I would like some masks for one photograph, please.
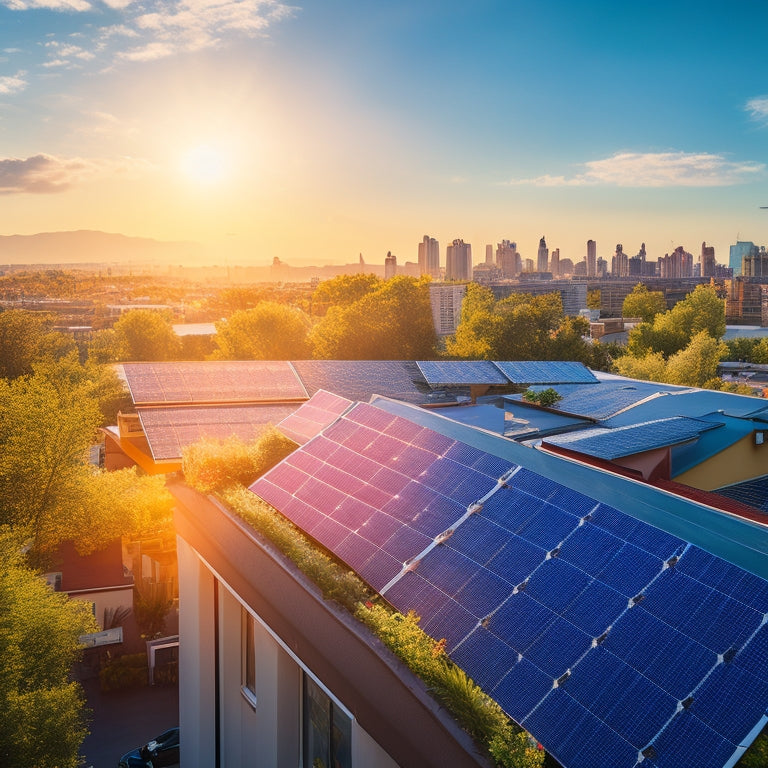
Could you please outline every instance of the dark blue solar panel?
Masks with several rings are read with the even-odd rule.
[[[492,691],[492,695],[501,705],[518,723],[522,723],[525,716],[543,699],[553,690],[553,680],[529,661],[522,659],[512,667]]]
[[[407,572],[387,593],[387,599],[397,608],[403,612],[412,610],[422,618],[432,616],[445,606],[450,599],[446,594],[413,572]]]
[[[627,597],[594,579],[575,598],[562,613],[563,617],[581,629],[594,637],[601,635],[616,619],[616,618],[627,605]]]
[[[768,680],[768,623],[765,623],[749,641],[746,645],[742,646],[738,651],[734,659],[733,663],[742,668],[748,670],[763,680]]]
[[[580,363],[567,361],[494,361],[496,365],[510,381],[516,384],[569,384],[596,383],[597,379],[587,367]]]
[[[541,634],[557,620],[557,615],[544,606],[522,592],[512,595],[509,599],[490,619],[488,623],[488,629],[501,638],[521,654],[525,654],[528,649],[538,638]]]
[[[625,544],[616,555],[597,575],[599,579],[609,586],[629,597],[633,597],[643,590],[662,569],[664,563],[659,559],[655,558],[630,544]]]
[[[380,591],[401,571],[402,565],[390,552],[386,552],[381,550],[376,550],[369,558],[357,571],[361,577],[371,585],[375,590]]]
[[[569,765],[573,768],[591,768],[598,766],[633,765],[632,761],[637,755],[636,750],[609,727],[589,717],[582,725],[579,733],[572,732],[571,737],[563,746],[564,753],[573,755],[569,760]]]
[[[678,701],[643,677],[628,669],[628,678],[624,686],[617,686],[618,692],[611,708],[604,719],[607,725],[638,750],[646,746],[664,724],[676,707]]]
[[[684,710],[676,716],[653,743],[656,754],[652,763],[660,768],[702,768],[702,766],[722,766],[735,753],[736,745],[730,742],[693,715],[690,710]]]
[[[595,511],[591,513],[590,518],[591,523],[625,541],[631,536],[633,531],[639,527],[640,522],[634,518],[604,504],[600,504]]]
[[[591,646],[592,637],[583,632],[563,619],[559,618],[542,632],[524,653],[525,657],[543,671],[554,679],[566,672]]]
[[[504,531],[495,524],[478,515],[474,515],[458,528],[450,539],[446,542],[446,546],[460,551],[480,565],[484,565],[503,548],[509,537],[508,533]]]
[[[539,510],[520,526],[516,532],[519,536],[547,550],[553,549],[565,539],[579,525],[579,518],[565,512],[554,506],[549,505]]]
[[[765,712],[765,703],[768,698],[768,681],[761,680],[732,663],[723,663],[718,666],[700,689],[695,692],[693,702],[690,709],[694,715],[715,730],[730,734],[730,740],[739,743],[751,730],[754,725]],[[722,690],[738,690],[739,697],[722,697]]]
[[[544,560],[546,556],[546,551],[516,536],[510,536],[506,541],[502,549],[497,552],[487,564],[488,569],[515,584],[517,584],[528,578],[532,573]]]
[[[477,571],[476,563],[456,551],[443,546],[437,546],[419,566],[418,573],[420,577],[434,584],[439,584],[441,590],[450,596],[454,596],[467,582],[473,578]]]
[[[499,606],[511,593],[513,586],[507,581],[484,569],[476,572],[455,596],[456,601],[479,619],[484,617]]]
[[[478,626],[473,631],[452,654],[452,659],[456,664],[464,669],[474,669],[472,679],[484,690],[489,691],[495,687],[517,661],[518,654],[505,643],[482,626]]]
[[[594,575],[602,570],[616,555],[623,545],[622,540],[588,522],[576,529],[561,548],[559,558],[586,572]]]
[[[531,597],[549,608],[556,613],[562,614],[575,599],[584,591],[592,580],[588,575],[558,558],[552,558],[543,562],[529,578],[526,588],[526,593]]]
[[[472,468],[495,479],[499,478],[507,472],[513,467],[508,461],[489,454],[483,454],[472,464]]]
[[[446,639],[446,649],[448,653],[452,652],[456,645],[474,630],[477,626],[477,617],[454,602],[449,602],[430,617],[422,622],[423,629],[429,636],[439,640]]]
[[[439,386],[485,384],[507,385],[509,381],[491,361],[418,361],[418,366],[425,379],[430,385]]]

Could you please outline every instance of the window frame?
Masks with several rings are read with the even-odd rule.
[[[254,711],[258,704],[258,700],[256,688],[256,659],[255,650],[256,618],[242,606],[241,609],[241,646],[242,650],[241,657],[241,694]]]

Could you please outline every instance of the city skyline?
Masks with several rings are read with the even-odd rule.
[[[597,255],[608,260],[619,242],[633,256],[644,241],[650,258],[658,258],[680,246],[697,255],[702,241],[715,248],[717,262],[728,264],[728,247],[739,240],[768,241],[767,185],[768,83],[751,52],[751,31],[766,28],[768,5],[756,2],[629,7],[606,2],[526,4],[514,2],[347,3],[340,0],[291,6],[271,0],[172,2],[113,0],[0,0],[0,192],[4,199],[0,235],[90,229],[165,240],[202,242],[224,257],[244,263],[352,263],[360,252],[368,263],[382,263],[388,250],[402,263],[417,260],[419,243],[425,232],[439,241],[443,264],[446,246],[456,238],[473,245],[477,262],[488,245],[515,240],[523,257],[536,259],[536,244],[544,233],[549,250],[575,262],[585,259],[588,239],[597,241]]]

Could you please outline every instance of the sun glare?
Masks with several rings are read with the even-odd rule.
[[[199,184],[216,184],[222,182],[229,173],[229,164],[226,154],[221,148],[208,144],[201,144],[187,151],[182,158],[181,164],[184,175],[190,180]]]

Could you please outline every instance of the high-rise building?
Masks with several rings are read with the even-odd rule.
[[[560,255],[559,248],[555,248],[552,252],[550,262],[550,266],[549,270],[552,274],[554,278],[559,277],[560,273]]]
[[[494,264],[494,253],[492,244],[486,244],[486,249],[485,264]]]
[[[671,254],[667,254],[658,260],[659,266],[659,276],[665,278],[680,278],[693,276],[693,256],[684,250],[683,246],[678,246]]]
[[[521,258],[519,253],[517,252],[516,243],[508,240],[503,240],[497,245],[496,254],[496,265],[500,270],[504,278],[513,278],[519,274],[521,270]]]
[[[588,277],[594,277],[597,273],[597,266],[596,241],[591,239],[587,241],[586,272]]]
[[[615,253],[612,259],[611,271],[612,277],[624,277],[629,276],[629,260],[627,254],[623,253],[623,244],[617,244],[616,247]]]
[[[761,247],[753,246],[749,254],[743,258],[742,277],[764,277],[768,276],[768,255],[764,246]]]
[[[434,238],[425,235],[422,242],[418,245],[418,259],[419,271],[421,275],[430,274],[434,279],[438,279],[440,275],[440,254],[438,241]]]
[[[397,272],[397,260],[395,254],[394,256],[389,250],[385,259],[385,270],[384,276],[386,280],[395,276]]]
[[[752,241],[737,241],[736,245],[731,245],[729,251],[729,266],[733,271],[733,276],[737,277],[743,274],[742,269],[742,261],[745,256],[750,256],[756,247]]]
[[[702,242],[702,246],[700,258],[701,274],[702,277],[711,277],[715,276],[715,250],[713,246],[707,246],[706,242]]]
[[[544,235],[540,240],[537,256],[537,262],[536,271],[541,272],[547,272],[549,264],[549,254]]]
[[[456,239],[447,247],[446,260],[446,267],[445,280],[472,280],[472,264],[471,245],[466,243],[461,239]]]

